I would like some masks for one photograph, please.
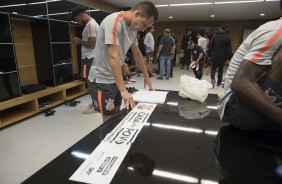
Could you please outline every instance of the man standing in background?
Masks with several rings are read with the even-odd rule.
[[[170,35],[170,31],[169,29],[165,29],[164,32],[164,34],[160,41],[160,43],[157,54],[157,60],[159,57],[160,65],[160,77],[159,77],[156,79],[163,80],[164,72],[164,68],[166,64],[166,80],[169,80],[170,70],[171,61],[174,55],[175,50],[175,46],[173,38]]]
[[[197,43],[199,47],[200,46],[203,50],[206,55],[207,39],[203,37],[202,37],[201,33],[197,33],[197,37],[198,41]]]
[[[216,82],[215,79],[215,73],[218,68],[218,75],[217,86],[220,86],[222,79],[224,65],[226,61],[231,59],[232,55],[231,38],[230,40],[229,34],[225,31],[227,30],[227,26],[226,24],[222,24],[220,28],[220,31],[215,34],[211,40],[209,47],[211,54],[212,64],[211,77],[211,81],[213,85],[214,86]]]
[[[73,43],[82,45],[81,46],[81,73],[82,77],[86,82],[87,86],[89,87],[90,93],[91,95],[91,85],[89,80],[88,79],[89,70],[90,70],[94,57],[94,51],[96,40],[96,38],[99,26],[97,22],[90,16],[86,13],[86,9],[82,6],[78,6],[71,10],[72,14],[72,17],[80,24],[85,26],[83,31],[82,34],[82,39],[81,39],[77,37],[73,38]],[[90,105],[89,103],[89,108],[82,112],[85,114],[90,114],[95,112],[92,102]]]
[[[190,61],[191,56],[191,52],[188,48],[188,43],[191,39],[192,41],[192,29],[188,28],[186,31],[186,34],[183,36],[181,44],[181,49],[183,50],[184,54],[182,66],[181,70],[182,68],[183,70],[186,63],[187,65],[187,70],[189,70],[189,67],[191,60]]]
[[[154,27],[152,26],[148,28],[148,32],[145,37],[144,42],[144,43],[146,46],[146,55],[147,67],[147,71],[149,75],[149,77],[154,76],[151,73],[151,67],[154,56],[154,51],[155,43],[154,38],[152,33],[154,32]]]

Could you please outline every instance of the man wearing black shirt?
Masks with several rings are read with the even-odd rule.
[[[192,41],[192,31],[189,27],[186,31],[186,35],[183,36],[181,44],[181,48],[184,52],[183,62],[182,64],[182,68],[180,69],[184,69],[185,64],[187,64],[187,70],[189,70],[190,60],[191,56],[191,52],[188,48],[188,43],[191,39]]]
[[[191,39],[188,43],[188,49],[191,49],[192,56],[191,59],[191,68],[193,68],[193,71],[197,79],[201,80],[203,72],[204,51],[203,50],[200,46],[196,45],[195,44]]]
[[[209,46],[209,50],[211,53],[212,64],[211,75],[211,81],[214,86],[215,82],[215,72],[218,68],[218,75],[217,86],[220,86],[222,79],[224,65],[227,60],[231,60],[232,56],[232,52],[231,41],[229,34],[225,31],[227,31],[227,25],[223,24],[222,24],[220,28],[220,31],[215,34],[212,38]]]

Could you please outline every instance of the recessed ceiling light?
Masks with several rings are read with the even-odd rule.
[[[170,19],[174,18],[172,17],[174,16],[169,16]]]
[[[216,16],[214,15],[210,15],[211,18],[214,18]]]
[[[165,5],[154,5],[157,7],[166,7],[170,5],[167,4],[163,4]]]
[[[214,4],[211,2],[207,2],[203,3],[192,3],[178,4],[169,4],[169,6],[190,6],[201,5],[205,5]]]
[[[244,1],[228,1],[218,2],[214,2],[214,4],[227,4],[242,3],[251,3],[258,2],[262,2],[265,0],[246,0]]]
[[[260,16],[265,16],[265,14],[263,13],[261,13]]]

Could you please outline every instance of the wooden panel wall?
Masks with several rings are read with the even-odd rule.
[[[180,49],[181,41],[186,29],[190,26],[219,26],[224,22],[208,21],[196,21],[198,22],[192,21],[180,21],[178,22],[157,22],[155,25],[155,31],[154,36],[156,40],[159,35],[161,35],[164,29],[168,28],[175,32],[175,36],[176,36],[178,40],[178,45],[177,43],[178,52]],[[255,29],[269,20],[254,20],[250,21],[225,21],[229,28],[229,33],[231,38],[232,44],[232,49],[234,53],[238,48],[242,42],[244,29]]]
[[[27,82],[29,84],[37,84],[38,82],[35,60],[34,49],[33,41],[32,36],[31,26],[30,22],[26,21],[12,20],[13,30],[13,34],[15,46],[17,62],[18,66],[20,80],[23,81]]]

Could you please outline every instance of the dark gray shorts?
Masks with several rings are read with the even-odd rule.
[[[121,106],[122,100],[122,98],[119,90],[116,84],[105,84],[93,82],[90,84],[92,85],[92,89],[93,105],[95,110],[103,115],[113,115],[114,113],[114,108],[117,106]]]
[[[150,61],[153,61],[154,53],[155,52],[150,52],[146,53],[146,58],[150,57]]]
[[[93,60],[93,58],[87,59],[89,58],[83,58],[85,59],[81,59],[81,77],[84,78],[88,78],[89,73]]]
[[[226,105],[224,117],[227,121],[236,127],[245,130],[256,130],[260,129],[273,130],[277,130],[282,129],[280,128],[278,123],[277,123],[272,119],[266,116],[255,110],[249,105],[242,101],[239,96],[235,93],[233,93],[230,98]],[[281,104],[282,96],[282,90],[280,86],[266,76],[265,76],[259,80],[258,83],[262,89],[270,99],[272,99],[273,103],[282,108]]]

